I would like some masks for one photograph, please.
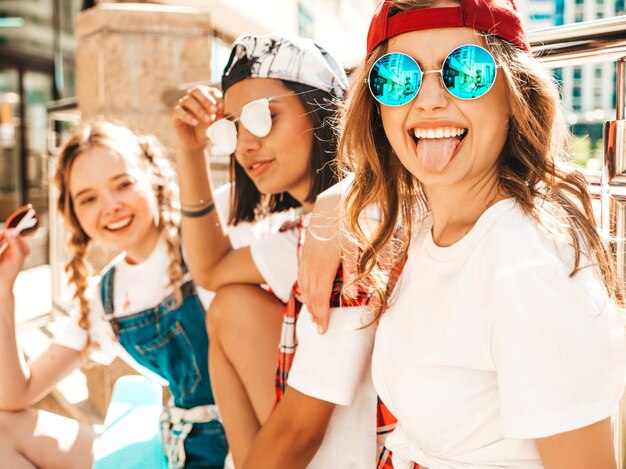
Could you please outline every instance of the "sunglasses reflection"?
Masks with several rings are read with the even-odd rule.
[[[475,46],[459,48],[452,52],[447,59],[442,72],[443,80],[446,87],[455,96],[462,99],[472,99],[481,96],[488,91],[495,80],[496,69],[495,61],[489,52],[482,48]]]
[[[32,235],[37,229],[39,225],[39,219],[35,210],[30,203],[20,208],[11,214],[4,223],[4,230],[13,230],[13,235],[15,236],[19,235],[26,236]],[[0,244],[0,257],[4,252],[9,244],[5,241]]]
[[[387,105],[395,106],[404,104],[413,98],[416,94],[421,84],[421,73],[418,65],[412,58],[404,54],[392,53],[382,57],[374,64],[370,77],[370,87],[373,94],[380,101]]]
[[[448,55],[443,64],[442,69],[423,72],[413,58],[403,53],[392,53],[385,55],[376,61],[371,70],[369,78],[369,86],[374,97],[382,104],[390,106],[398,106],[406,104],[416,96],[421,86],[424,73],[440,73],[444,87],[455,97],[460,99],[469,100],[483,96],[491,87],[495,80],[497,67],[493,56],[484,48],[474,45],[466,45],[457,48]]]

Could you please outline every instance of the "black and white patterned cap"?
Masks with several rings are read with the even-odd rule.
[[[223,92],[236,83],[247,78],[268,78],[285,80],[310,86],[327,92],[338,98],[343,98],[347,91],[347,79],[343,68],[327,51],[310,39],[277,35],[268,35],[260,36],[249,34],[245,34],[236,39],[233,45],[230,57],[222,76],[222,88]]]

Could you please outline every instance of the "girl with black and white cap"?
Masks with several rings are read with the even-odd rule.
[[[375,451],[375,396],[369,375],[373,328],[361,328],[370,321],[369,309],[357,300],[337,314],[329,335],[319,335],[308,314],[298,314],[302,309],[290,291],[296,280],[299,243],[307,221],[301,215],[277,234],[245,248],[233,249],[221,230],[224,223],[215,212],[210,177],[204,157],[207,149],[231,156],[231,174],[235,182],[229,224],[258,219],[261,212],[275,212],[293,208],[303,214],[310,209],[318,194],[336,182],[333,118],[347,87],[345,74],[334,58],[311,40],[284,37],[245,35],[236,40],[222,79],[222,91],[203,86],[189,90],[171,114],[178,142],[177,159],[181,188],[183,242],[189,258],[190,271],[199,285],[218,292],[206,319],[210,338],[210,366],[214,389],[237,467],[366,467],[373,464]],[[280,341],[279,371],[275,381],[276,348]],[[280,400],[275,409],[274,383]],[[263,284],[270,286],[271,293],[258,287]]]

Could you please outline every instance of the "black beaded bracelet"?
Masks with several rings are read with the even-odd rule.
[[[215,202],[210,202],[207,206],[199,210],[187,210],[181,207],[181,215],[190,218],[198,218],[210,213],[214,210],[215,206]]]

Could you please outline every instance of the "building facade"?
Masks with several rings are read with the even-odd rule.
[[[77,93],[75,20],[81,11],[107,3],[148,3],[182,7],[201,8],[211,17],[210,52],[210,68],[207,72],[205,81],[217,83],[228,58],[231,43],[239,35],[249,32],[260,34],[274,32],[312,37],[338,57],[345,66],[354,66],[364,55],[368,22],[377,0],[271,0],[264,2],[253,0],[167,0],[124,2],[89,0],[3,0],[0,4],[0,225],[11,212],[27,202],[33,203],[42,218],[43,229],[38,230],[44,253],[32,260],[36,263],[47,262],[48,194],[50,179],[47,158],[50,146],[54,146],[54,132],[59,130],[58,123],[51,126],[50,104],[57,108],[66,100],[71,104]]]
[[[343,65],[348,67],[356,65],[364,56],[367,30],[371,16],[377,3],[377,0],[272,0],[261,2],[254,0],[240,0],[235,2],[228,0],[161,0],[154,3],[194,7],[205,9],[210,13],[214,26],[213,65],[212,76],[216,77],[220,75],[228,57],[230,45],[237,36],[249,32],[258,34],[277,33],[302,36],[313,38],[337,57]]]
[[[564,113],[575,137],[574,146],[574,155],[579,164],[590,170],[597,170],[600,166],[602,146],[602,121],[614,119],[616,103],[616,63],[608,63],[594,63],[555,69],[554,73],[560,84]],[[521,0],[520,5],[525,14],[527,27],[531,30],[597,20],[626,14],[625,0]]]
[[[49,180],[47,168],[48,121],[47,107],[51,101],[75,96],[75,76],[73,19],[83,6],[81,0],[5,0],[0,3],[0,222],[4,221],[11,212],[27,202],[32,203],[40,215],[44,229],[39,229],[34,243],[43,249],[35,249],[29,261],[33,263],[41,263],[46,261],[48,215],[48,188]]]

